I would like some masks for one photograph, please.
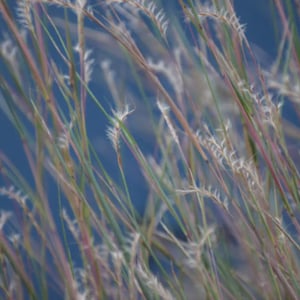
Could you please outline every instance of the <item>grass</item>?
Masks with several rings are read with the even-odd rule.
[[[270,1],[270,11],[276,20],[273,33],[278,39],[277,57],[266,67],[260,61],[247,38],[247,30],[236,15],[232,1],[174,1],[178,7],[174,10],[146,0],[99,1],[90,6],[85,0],[19,1],[15,11],[8,1],[0,0],[0,12],[4,23],[0,49],[0,107],[14,127],[21,146],[18,150],[26,166],[10,160],[10,153],[0,151],[0,172],[4,183],[0,188],[2,208],[0,216],[0,296],[4,299],[297,299],[300,293],[299,243],[300,239],[298,127],[282,115],[288,105],[299,116],[300,41],[297,33],[298,1],[280,0]]]

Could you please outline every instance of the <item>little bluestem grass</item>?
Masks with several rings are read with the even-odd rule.
[[[270,65],[261,64],[247,35],[247,26],[240,21],[231,0],[203,1],[174,1],[175,9],[158,1],[136,0],[78,1],[62,0],[22,0],[14,7],[9,1],[1,0],[0,9],[3,24],[0,51],[0,108],[14,128],[21,144],[20,155],[26,158],[25,167],[10,160],[10,153],[0,151],[0,168],[3,184],[0,188],[1,201],[7,209],[0,213],[0,296],[6,299],[195,299],[298,299],[300,293],[299,244],[300,225],[299,194],[299,152],[292,149],[298,144],[299,130],[291,120],[283,118],[283,109],[289,105],[299,114],[299,37],[297,33],[297,1],[277,0],[270,3],[270,12],[275,16],[274,31],[278,38],[277,56]]]

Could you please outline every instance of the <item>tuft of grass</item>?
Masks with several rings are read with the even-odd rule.
[[[85,0],[19,0],[15,9],[7,0],[1,0],[0,11],[3,22],[0,49],[0,108],[14,128],[20,142],[19,154],[25,166],[10,160],[10,153],[0,150],[0,173],[3,180],[0,193],[4,209],[0,212],[0,294],[3,299],[284,299],[297,299],[300,292],[300,217],[298,128],[293,120],[283,118],[283,110],[290,106],[299,115],[299,39],[297,23],[299,12],[290,0],[275,0],[269,10],[277,18],[273,30],[278,39],[277,56],[269,66],[262,65],[247,37],[247,29],[236,14],[232,1],[173,1],[178,7],[174,10],[147,0],[109,0],[90,3]]]

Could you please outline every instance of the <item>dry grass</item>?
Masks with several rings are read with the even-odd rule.
[[[83,0],[19,1],[15,12],[6,0],[1,0],[0,11],[5,25],[0,47],[0,107],[14,126],[22,144],[21,154],[25,157],[30,174],[10,161],[8,153],[0,152],[0,172],[5,183],[0,189],[1,200],[12,208],[0,214],[0,247],[1,251],[0,294],[3,299],[184,299],[298,299],[300,282],[299,255],[299,153],[291,148],[298,143],[299,129],[282,116],[282,108],[291,103],[299,114],[299,43],[295,20],[299,16],[289,0],[275,0],[273,8],[279,17],[274,27],[283,25],[276,61],[266,69],[260,65],[247,38],[246,26],[240,23],[231,1],[178,1],[180,10],[171,12],[160,7],[158,3],[145,0],[121,0],[99,1],[92,5]],[[141,188],[147,189],[147,197],[139,198]],[[138,212],[139,202],[143,202],[145,213]]]

